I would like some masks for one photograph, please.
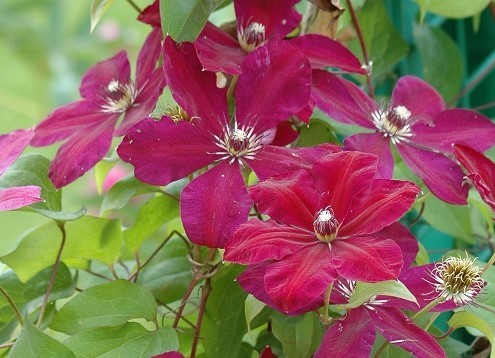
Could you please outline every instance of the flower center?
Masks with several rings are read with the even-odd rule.
[[[474,300],[475,296],[484,286],[484,281],[481,276],[482,271],[478,266],[474,265],[475,260],[466,256],[465,258],[459,257],[450,257],[443,261],[436,264],[431,274],[434,279],[435,291],[440,292],[440,297],[446,300],[452,299],[456,305],[464,305]]]
[[[400,105],[395,107],[377,111],[372,113],[373,122],[378,131],[382,132],[385,137],[390,137],[393,144],[396,144],[402,141],[407,141],[412,136],[411,127],[407,122],[411,115],[411,112],[404,106]]]
[[[337,235],[339,224],[338,220],[335,218],[334,213],[331,207],[327,206],[325,209],[321,209],[315,214],[313,223],[314,231],[318,239],[323,242],[328,243],[332,241]]]
[[[168,116],[176,123],[183,121],[191,122],[195,117],[191,118],[183,108],[178,105],[169,105],[164,109],[163,114]]]
[[[122,83],[115,79],[112,79],[109,84],[105,87],[103,91],[104,103],[101,107],[102,107],[103,112],[120,113],[126,111],[133,103],[137,95],[133,82],[126,83]]]
[[[266,34],[265,27],[263,24],[256,22],[252,22],[246,27],[240,27],[237,34],[238,40],[242,49],[249,53],[259,46],[266,44]]]
[[[256,153],[263,145],[262,143],[263,135],[254,134],[254,128],[250,127],[246,127],[238,128],[236,123],[233,128],[229,127],[225,129],[223,138],[214,135],[215,140],[215,144],[223,150],[222,152],[211,153],[214,154],[226,154],[221,160],[229,158],[231,163],[237,158],[253,159]]]

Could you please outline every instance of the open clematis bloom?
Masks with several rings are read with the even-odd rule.
[[[415,357],[434,358],[446,357],[445,353],[436,340],[428,333],[418,326],[398,308],[388,305],[389,299],[385,296],[373,297],[361,306],[348,310],[343,318],[334,322],[325,333],[321,344],[314,356],[315,358],[332,357],[369,357],[374,343],[377,330],[388,341],[414,354]],[[332,303],[339,303],[344,304],[348,302],[356,286],[354,281],[338,279],[335,284],[332,293]]]
[[[285,313],[300,313],[302,308],[311,307],[338,276],[357,281],[374,282],[398,278],[403,264],[403,256],[399,245],[379,231],[393,224],[408,211],[420,191],[412,182],[383,179],[375,179],[378,159],[373,155],[356,152],[342,152],[327,155],[315,163],[310,171],[302,170],[265,180],[252,187],[250,193],[260,211],[272,218],[267,221],[251,220],[239,227],[226,245],[224,259],[236,263],[253,265],[256,269],[247,273],[264,277],[257,282],[265,287],[256,292],[261,293],[266,292],[270,304]],[[243,284],[242,274],[238,281]]]
[[[170,38],[166,38],[164,45],[164,66],[167,82],[179,106],[169,108],[169,113],[159,121],[149,118],[137,124],[126,136],[117,151],[121,158],[135,167],[135,176],[141,181],[155,185],[164,185],[184,177],[202,168],[214,164],[212,168],[190,182],[181,192],[181,214],[186,233],[192,242],[210,247],[222,247],[238,225],[245,221],[252,205],[241,172],[243,166],[249,167],[261,178],[286,171],[291,167],[298,168],[305,154],[298,154],[297,150],[269,145],[274,137],[277,124],[298,112],[307,102],[310,94],[311,70],[306,57],[291,45],[285,42],[273,42],[252,52],[243,63],[243,73],[239,77],[235,92],[235,118],[229,118],[226,90],[217,87],[215,73],[204,71],[192,43],[177,44]]]
[[[481,153],[469,147],[462,145],[454,145],[454,152],[456,157],[467,172],[467,177],[472,183],[479,193],[483,201],[487,203],[495,211],[495,163]]]
[[[444,102],[435,89],[421,79],[411,76],[401,77],[393,91],[391,99],[387,106],[382,107],[372,99],[353,83],[323,71],[313,71],[313,96],[317,106],[334,119],[344,123],[357,125],[373,131],[372,133],[359,133],[345,139],[345,148],[373,153],[380,157],[379,172],[382,177],[388,178],[392,176],[394,164],[390,144],[395,145],[399,154],[410,169],[421,178],[434,195],[449,203],[462,205],[467,203],[468,187],[462,183],[464,175],[460,167],[449,157],[453,155],[452,144],[461,144],[470,146],[476,150],[483,151],[495,144],[495,125],[486,117],[476,112],[463,109],[446,109]]]
[[[151,113],[166,81],[162,69],[156,67],[160,52],[161,31],[155,28],[148,37],[141,50],[137,62],[136,80],[132,81],[130,75],[130,65],[125,51],[121,51],[111,58],[95,65],[83,77],[80,92],[83,99],[66,105],[54,111],[35,128],[35,135],[31,142],[32,146],[47,146],[59,141],[65,141],[57,153],[50,167],[49,176],[57,188],[67,185],[93,167],[109,150],[113,136],[123,136],[128,129]],[[123,113],[123,121],[117,126],[117,122]]]

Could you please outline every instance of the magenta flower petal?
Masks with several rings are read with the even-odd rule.
[[[379,133],[358,133],[346,138],[344,142],[346,150],[354,150],[377,155],[378,159],[377,177],[389,179],[392,178],[394,166],[394,161],[390,147],[390,141],[381,134]]]
[[[431,148],[436,149],[445,153],[453,153],[453,144],[460,144],[465,145],[482,152],[492,147],[495,143],[495,125],[491,120],[479,113],[470,110],[460,109],[451,109],[439,113],[434,119],[433,124],[428,125],[423,123],[415,125],[413,128],[415,134],[414,141],[419,144]]]
[[[186,121],[173,122],[168,116],[159,121],[148,118],[143,120],[127,133],[117,150],[118,155],[126,162],[131,163],[135,168],[135,177],[142,181],[154,185],[165,185],[173,181],[180,179],[193,172],[212,163],[219,156],[208,153],[216,152],[217,148],[201,129]]]
[[[49,172],[49,176],[56,188],[62,187],[77,179],[90,169],[105,156],[109,149],[112,141],[112,133],[115,122],[107,121],[93,126],[84,128],[85,132],[85,136],[73,136],[60,147],[55,157],[50,166]]]
[[[258,133],[276,126],[280,122],[299,112],[308,102],[311,92],[311,68],[306,57],[286,41],[275,41],[256,49],[248,55],[242,65],[242,74],[239,78],[235,92],[236,106],[236,120],[241,125],[253,125]]]
[[[194,244],[215,248],[224,248],[227,241],[239,225],[246,221],[250,210],[253,204],[249,196],[237,163],[231,164],[224,161],[195,179],[184,188],[181,193],[181,215],[187,236]]]
[[[80,93],[83,98],[91,100],[98,101],[101,99],[101,87],[114,81],[118,81],[120,83],[128,83],[130,79],[130,65],[125,51],[121,51],[108,60],[99,62],[87,71],[82,80],[80,88]]]
[[[380,179],[375,179],[372,182],[368,195],[359,196],[358,200],[354,200],[348,214],[339,231],[341,236],[352,235],[358,235],[375,233],[397,221],[407,212],[414,202],[421,190],[414,183],[407,181]]]
[[[472,148],[460,145],[455,145],[454,147],[455,155],[465,169],[467,170],[469,179],[480,194],[482,199],[495,211],[495,164],[491,160]]]
[[[445,104],[440,94],[430,85],[428,83],[417,77],[411,76],[404,76],[399,79],[393,91],[390,104],[390,107],[403,106],[407,108],[411,114],[411,123],[422,122],[430,123],[435,116],[446,108]]]
[[[322,70],[313,70],[313,77],[312,95],[316,102],[317,107],[334,119],[341,122],[349,124],[355,124],[367,128],[376,129],[371,119],[371,114],[379,110],[378,105],[365,93],[360,88],[350,81],[338,77]]]
[[[295,116],[301,121],[307,124],[309,124],[312,115],[314,111],[315,103],[314,99],[311,96],[310,99],[306,106],[301,109]]]
[[[317,358],[344,357],[369,358],[375,338],[375,329],[365,308],[357,308],[348,311],[345,317],[336,321],[326,332],[324,336],[321,344],[313,357]]]
[[[404,226],[401,223],[397,222],[379,231],[376,235],[394,241],[401,248],[404,265],[403,266],[403,270],[409,268],[414,261],[417,255],[419,248],[417,239],[413,236],[409,229]]]
[[[394,241],[375,236],[367,236],[363,237],[353,237],[348,239],[336,240],[332,243],[332,262],[339,275],[347,279],[355,281],[373,282],[377,282],[386,280],[397,279],[401,271],[403,264],[401,249]]]
[[[338,68],[348,72],[351,72],[364,74],[365,72],[362,68],[359,60],[354,54],[338,42],[322,35],[314,34],[306,34],[306,35],[296,37],[289,41],[307,56],[313,69],[322,69],[328,66]]]
[[[410,145],[402,145],[398,144],[397,148],[404,161],[411,170],[422,179],[431,192],[442,200],[452,204],[461,205],[465,205],[468,193],[468,186],[463,184],[464,174],[457,164],[445,156],[437,153],[416,148]]]
[[[375,326],[387,340],[409,352],[413,353],[415,357],[422,358],[436,358],[447,357],[445,353],[437,341],[429,334],[418,326],[408,317],[397,308],[385,307],[378,307],[374,310],[368,310],[369,317],[371,318]]]
[[[151,26],[160,28],[161,26],[161,21],[159,9],[159,0],[155,0],[152,5],[150,5],[143,9],[143,10],[137,18],[140,21],[147,24],[151,25]]]
[[[137,61],[136,72],[136,88],[143,88],[146,83],[152,78],[152,75],[157,65],[157,62],[160,56],[162,34],[161,29],[155,28],[151,32],[146,39],[139,53]]]
[[[299,133],[292,125],[289,121],[286,121],[278,123],[276,131],[276,135],[271,143],[274,146],[286,146],[292,143],[299,137]]]
[[[227,244],[224,256],[225,260],[243,264],[251,264],[269,260],[279,260],[308,246],[318,244],[314,237],[313,233],[308,233],[298,228],[279,224],[273,220],[262,222],[256,219],[252,219],[238,228]]]
[[[327,245],[317,244],[305,248],[294,254],[287,256],[281,261],[277,261],[268,266],[265,276],[265,287],[269,296],[278,309],[284,312],[292,312],[306,306],[320,297],[327,288],[337,277],[337,273],[334,268],[330,249]]]
[[[190,43],[175,43],[170,37],[166,37],[163,49],[163,64],[166,76],[167,82],[177,103],[185,110],[190,117],[199,117],[195,123],[200,126],[204,127],[216,134],[221,133],[224,126],[229,123],[227,103],[226,90],[217,87],[215,74],[204,70],[197,57],[195,47]]]
[[[39,202],[44,201],[41,197],[41,188],[37,186],[24,186],[22,187],[13,187],[4,189],[0,189],[0,211],[4,211],[13,210],[29,205]]]
[[[184,355],[177,351],[171,351],[163,353],[162,353],[158,355],[151,357],[154,358],[184,358]]]
[[[240,46],[238,42],[223,30],[208,22],[195,42],[195,45],[199,59],[206,70],[216,72],[224,72],[233,75],[241,74],[241,65],[247,54]]]
[[[313,180],[310,174],[304,170],[299,170],[291,175],[265,180],[252,187],[250,191],[250,195],[257,204],[259,210],[263,213],[268,215],[273,219],[283,223],[305,229],[313,235],[313,223],[315,213],[320,209],[319,204],[319,194],[312,188]]]
[[[0,136],[0,148],[2,148],[0,152],[0,176],[4,173],[6,169],[10,167],[21,154],[30,142],[34,135],[34,130],[30,129],[24,130],[22,129],[1,135]]]
[[[247,28],[250,24],[257,23],[264,26],[264,32],[265,38],[269,39],[278,40],[283,38],[294,29],[297,27],[301,19],[301,15],[295,11],[294,7],[298,0],[236,0],[234,3],[238,26],[238,31]]]
[[[369,188],[371,181],[375,175],[378,158],[376,156],[357,152],[343,152],[341,153],[329,154],[324,157],[313,166],[313,175],[315,182],[315,187],[320,193],[324,193],[321,202],[323,207],[330,204],[338,221],[342,223],[351,205],[352,199],[358,193]]]

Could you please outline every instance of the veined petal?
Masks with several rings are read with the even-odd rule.
[[[139,53],[137,61],[136,74],[136,89],[141,90],[146,83],[151,80],[159,58],[160,57],[161,47],[162,32],[160,28],[154,28],[148,36],[145,41]]]
[[[292,312],[306,306],[320,297],[329,285],[332,282],[338,277],[332,262],[332,255],[328,244],[319,243],[316,245],[309,246],[291,255],[287,256],[282,260],[271,263],[268,267],[265,276],[265,287],[269,296],[277,308],[283,312]]]
[[[408,121],[409,124],[420,122],[427,123],[431,123],[433,118],[440,112],[444,110],[446,106],[441,96],[431,85],[419,78],[414,76],[404,76],[399,79],[393,91],[389,107],[405,106],[410,113],[410,118]]]
[[[460,144],[465,145],[482,152],[492,147],[495,143],[495,124],[489,119],[481,114],[474,111],[463,109],[449,109],[438,114],[430,125],[419,123],[412,128],[414,135],[414,142],[426,147],[436,149],[445,153],[453,153],[453,144]]]
[[[10,167],[21,154],[30,142],[34,135],[34,131],[32,128],[25,130],[23,129],[0,135],[0,148],[2,148],[0,152],[0,176],[4,173],[6,169]]]
[[[385,179],[374,179],[369,189],[368,193],[362,193],[353,200],[348,214],[339,231],[339,236],[370,234],[375,233],[397,221],[410,209],[421,190],[413,182]]]
[[[403,270],[409,268],[414,261],[417,255],[419,248],[417,239],[413,236],[409,229],[400,223],[396,222],[391,225],[386,227],[378,232],[376,235],[391,240],[398,244],[401,249],[404,264],[403,266]]]
[[[95,103],[90,101],[83,100],[76,102],[70,103],[57,109],[49,115],[35,127],[35,133],[30,145],[35,147],[46,146],[75,135],[87,135],[80,129],[88,127],[94,126],[107,121],[115,124],[121,113],[107,113],[101,112],[100,106]]]
[[[324,336],[321,344],[313,357],[317,358],[344,357],[369,358],[375,338],[375,329],[365,308],[359,307],[347,312],[344,318],[334,322],[326,332]]]
[[[0,189],[0,211],[14,210],[37,202],[44,201],[41,197],[41,188],[37,186],[25,186],[21,187],[15,187]]]
[[[137,18],[139,22],[140,21],[155,27],[161,28],[161,22],[159,8],[159,0],[155,0],[152,4],[143,9],[143,10]]]
[[[105,156],[109,149],[112,141],[112,131],[116,122],[107,121],[100,124],[88,127],[85,127],[83,135],[75,135],[69,138],[59,149],[55,157],[50,166],[49,172],[49,176],[56,188],[63,187],[77,179],[93,167],[99,161]]]
[[[307,56],[313,69],[323,69],[328,66],[344,70],[344,71],[364,74],[365,72],[362,68],[361,64],[357,57],[340,43],[327,37],[316,34],[307,34],[302,36],[298,36],[289,41]]]
[[[354,196],[363,190],[368,189],[376,172],[378,158],[374,155],[357,152],[330,153],[314,164],[312,172],[315,182],[314,188],[322,195],[320,202],[320,210],[330,204],[338,221],[342,223],[347,214]]]
[[[218,148],[202,129],[188,122],[180,121],[176,123],[166,116],[159,121],[148,118],[140,122],[127,133],[117,150],[118,155],[125,161],[133,165],[136,178],[144,182],[154,185],[165,185],[171,182],[182,178],[191,173],[212,163],[222,155],[212,153],[218,152]]]
[[[238,228],[228,242],[225,250],[224,259],[228,261],[244,264],[251,264],[269,260],[281,260],[286,256],[296,252],[309,245],[319,244],[314,235],[298,228],[279,224],[273,220],[269,220],[265,222],[256,219],[252,219]]]
[[[413,353],[415,357],[422,358],[436,358],[447,357],[445,353],[437,341],[429,334],[418,326],[408,317],[397,308],[385,307],[377,307],[373,310],[368,310],[368,314],[375,326],[380,332],[389,342],[398,346],[409,352]]]
[[[354,237],[347,239],[337,239],[331,243],[332,249],[332,261],[335,268],[339,275],[345,278],[353,281],[374,282],[397,279],[401,271],[403,264],[401,248],[393,241],[375,235],[371,236]]]
[[[399,153],[408,167],[423,180],[425,184],[435,196],[446,202],[457,205],[465,205],[468,193],[468,185],[463,184],[464,174],[458,165],[453,161],[441,154],[416,148],[410,145],[397,144],[397,148]]]
[[[234,3],[236,15],[238,22],[238,29],[249,26],[252,23],[259,23],[265,27],[265,37],[268,39],[278,40],[283,38],[294,29],[297,27],[301,19],[301,15],[295,11],[294,7],[298,0],[236,0]]]
[[[189,239],[195,244],[215,248],[223,248],[238,226],[246,221],[253,203],[249,197],[237,161],[230,165],[228,161],[222,161],[218,165],[196,178],[182,190],[180,203],[181,215],[185,231]]]
[[[130,80],[130,65],[125,51],[121,51],[109,59],[104,61],[99,62],[88,70],[84,76],[79,90],[82,97],[86,99],[96,101],[101,100],[101,91],[102,87],[107,87],[112,81],[122,83],[128,83]]]
[[[288,145],[295,141],[299,137],[299,133],[292,125],[289,121],[286,121],[278,123],[275,136],[271,144],[275,146],[279,146],[283,147]]]
[[[295,116],[301,121],[309,125],[310,119],[314,111],[314,108],[316,104],[313,98],[311,96],[310,99],[306,106],[301,109]]]
[[[316,102],[316,106],[332,118],[343,123],[359,125],[365,128],[375,129],[371,114],[379,110],[379,106],[365,93],[357,86],[353,83],[349,81],[331,74],[326,71],[320,70],[313,70],[312,96]]]
[[[345,150],[354,150],[377,155],[378,159],[378,164],[376,178],[392,178],[394,166],[394,161],[390,147],[390,141],[380,133],[358,133],[344,139]]]
[[[241,67],[242,73],[239,77],[235,93],[236,107],[236,120],[241,125],[256,127],[255,131],[259,133],[276,126],[280,122],[296,114],[308,103],[311,92],[311,68],[307,59],[300,51],[286,41],[275,41],[256,49],[247,56]]]
[[[203,67],[199,61],[193,44],[185,42],[181,43],[175,43],[170,37],[166,37],[163,49],[163,64],[168,86],[169,86],[176,101],[187,113],[191,117],[198,117],[196,124],[216,134],[221,134],[224,126],[229,124],[226,91],[225,89],[221,89],[216,86],[216,76],[213,72],[204,71]]]
[[[275,178],[262,181],[250,188],[250,194],[261,212],[268,215],[273,219],[285,224],[294,226],[310,233],[312,237],[314,216],[319,209],[319,194],[312,188],[313,180],[310,174],[304,170],[299,170],[290,175],[282,175]]]
[[[224,31],[208,21],[198,38],[194,43],[197,51],[198,57],[201,63],[206,70],[216,72],[224,72],[232,75],[241,74],[241,65],[247,54],[239,45],[236,40]]]

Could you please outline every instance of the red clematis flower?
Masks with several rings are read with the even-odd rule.
[[[466,203],[468,188],[462,185],[464,175],[460,167],[447,156],[454,154],[452,144],[461,144],[468,145],[482,152],[495,144],[495,125],[486,117],[478,113],[463,109],[445,109],[444,101],[434,88],[420,79],[412,76],[401,77],[394,90],[389,105],[383,108],[353,83],[323,71],[313,71],[313,93],[317,106],[334,119],[345,123],[357,125],[374,131],[374,133],[361,133],[348,137],[344,143],[348,149],[359,150],[376,154],[380,157],[379,170],[381,177],[391,178],[394,164],[390,143],[395,145],[401,157],[411,170],[422,179],[427,187],[439,198],[449,203],[462,205]]]
[[[420,190],[414,183],[384,179],[374,179],[378,161],[376,156],[357,152],[342,152],[327,155],[315,163],[310,171],[302,170],[263,181],[253,187],[249,192],[261,212],[272,217],[269,221],[251,220],[238,228],[227,244],[224,257],[227,261],[255,265],[256,271],[252,274],[263,275],[264,290],[273,306],[286,313],[300,312],[304,308],[312,305],[338,276],[351,280],[374,282],[397,278],[403,265],[403,259],[400,247],[397,243],[381,235],[380,231],[398,220],[411,206]]]
[[[156,185],[166,185],[211,164],[215,166],[192,181],[181,193],[181,214],[187,235],[194,243],[214,247],[222,247],[235,228],[245,221],[252,205],[241,174],[241,166],[248,166],[261,178],[286,170],[290,167],[299,165],[303,157],[294,150],[269,145],[273,139],[277,124],[296,113],[307,103],[310,93],[311,71],[307,58],[291,45],[283,42],[274,42],[251,53],[243,64],[243,74],[239,76],[235,92],[235,118],[231,121],[228,111],[226,91],[217,87],[215,74],[203,70],[193,45],[189,43],[176,44],[172,39],[166,38],[164,46],[164,66],[168,84],[176,100],[180,106],[160,120],[146,119],[134,127],[124,139],[117,152],[123,160],[134,165],[136,177],[144,182]]]
[[[95,65],[84,75],[80,89],[82,100],[68,104],[54,111],[35,128],[35,135],[30,145],[35,146],[45,146],[64,140],[65,142],[60,148],[50,168],[49,175],[54,184],[58,188],[66,185],[78,178],[95,165],[109,150],[113,136],[120,136],[125,134],[129,128],[150,114],[153,109],[165,83],[165,79],[161,68],[156,68],[156,64],[160,54],[160,41],[161,33],[159,29],[154,29],[148,37],[140,52],[137,63],[136,82],[132,81],[130,77],[130,66],[125,51],[120,52],[111,58]],[[123,121],[117,126],[117,122],[123,113]]]
[[[454,145],[454,152],[456,157],[468,173],[467,177],[473,184],[479,193],[483,201],[487,203],[495,211],[495,163],[481,153],[469,147],[462,145]]]

